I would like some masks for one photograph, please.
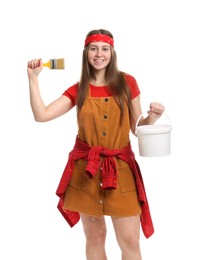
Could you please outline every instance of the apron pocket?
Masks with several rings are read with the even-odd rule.
[[[117,172],[118,170],[118,183],[120,187],[121,192],[128,192],[136,190],[136,186],[135,182],[134,177],[130,168],[128,165],[124,165],[123,167],[118,167]]]
[[[81,189],[83,181],[83,177],[85,174],[86,161],[82,160],[77,160],[75,163],[75,165],[69,185],[77,189]]]

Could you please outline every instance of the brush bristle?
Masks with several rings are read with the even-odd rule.
[[[65,67],[64,58],[60,58],[62,59],[51,59],[50,62],[50,69],[64,69]]]

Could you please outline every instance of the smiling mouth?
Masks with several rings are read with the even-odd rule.
[[[94,63],[96,64],[100,64],[99,65],[103,63],[105,61],[102,59],[94,59]]]
[[[94,59],[94,61],[104,61],[104,59]]]

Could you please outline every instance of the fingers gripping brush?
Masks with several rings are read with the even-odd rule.
[[[44,65],[43,66],[47,67],[51,69],[65,69],[64,58],[60,58],[62,59],[51,59],[47,62],[42,64]]]

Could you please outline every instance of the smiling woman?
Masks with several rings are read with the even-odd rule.
[[[119,71],[117,64],[117,58],[114,46],[113,36],[108,30],[101,29],[89,32],[85,40],[82,61],[82,71],[80,81],[67,89],[58,99],[46,106],[42,100],[39,88],[38,76],[43,68],[42,60],[36,59],[28,62],[28,71],[31,107],[36,121],[44,122],[54,119],[66,113],[77,105],[78,132],[73,149],[69,155],[69,159],[66,166],[56,192],[59,199],[58,208],[71,227],[75,225],[81,217],[86,239],[86,251],[87,259],[106,260],[105,246],[106,230],[105,215],[110,216],[113,224],[117,240],[122,253],[122,259],[136,259],[141,260],[141,255],[139,243],[140,233],[140,221],[145,237],[150,237],[154,231],[143,180],[141,173],[130,144],[130,131],[134,134],[137,120],[142,112],[140,102],[140,91],[135,78],[127,73]],[[152,101],[149,108],[148,116],[140,120],[140,124],[153,124],[162,114],[164,110],[164,105]]]

